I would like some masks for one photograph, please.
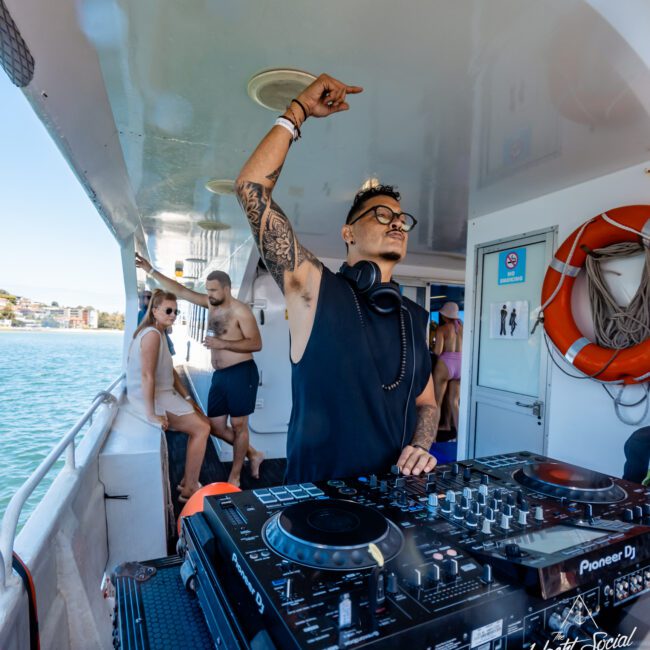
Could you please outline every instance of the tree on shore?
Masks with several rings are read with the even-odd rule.
[[[113,329],[124,330],[124,315],[118,312],[111,313],[100,311],[98,313],[98,329]]]

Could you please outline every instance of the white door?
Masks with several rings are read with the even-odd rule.
[[[469,458],[525,450],[538,453],[545,453],[547,432],[545,410],[548,383],[547,370],[547,356],[541,325],[531,334],[540,303],[542,282],[553,251],[554,231],[545,232],[497,242],[477,248],[477,278],[474,311],[474,330],[468,447]]]

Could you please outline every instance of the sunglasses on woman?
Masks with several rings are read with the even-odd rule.
[[[173,313],[172,312],[176,315],[180,315],[180,311],[177,307],[176,309],[171,308],[167,308],[163,311],[166,315],[170,315]]]

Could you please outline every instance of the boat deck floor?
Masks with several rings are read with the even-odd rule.
[[[184,504],[179,502],[176,487],[183,477],[187,442],[187,435],[180,432],[168,430],[166,434],[168,448],[170,481],[175,520],[179,516]],[[260,479],[255,479],[251,476],[247,460],[244,466],[241,476],[241,488],[245,490],[272,486],[282,484],[286,466],[286,459],[265,459],[260,468]],[[231,463],[223,463],[219,458],[212,440],[209,440],[199,479],[204,486],[215,482],[226,482],[230,471]]]

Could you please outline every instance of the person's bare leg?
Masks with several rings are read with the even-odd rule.
[[[460,394],[460,380],[451,380],[448,384],[448,389],[452,421],[458,435],[459,410]]]
[[[446,364],[442,360],[438,359],[433,373],[434,389],[436,400],[439,407],[436,411],[436,418],[435,427],[437,431],[439,425],[441,410],[447,387],[449,374]]]
[[[188,437],[184,475],[181,483],[180,498],[185,501],[200,488],[199,476],[205,454],[205,450],[210,430],[210,425],[206,417],[195,413],[180,416],[167,412],[170,428],[187,433]]]
[[[232,429],[227,423],[228,416],[227,415],[209,418],[211,426],[211,434],[234,446],[235,434]],[[256,449],[249,444],[246,454],[250,462],[251,475],[255,478],[259,478],[259,468],[264,459],[264,453]]]
[[[240,475],[249,445],[248,416],[231,417],[232,430],[235,436],[233,447],[233,461],[229,477],[228,482],[239,487],[240,483]]]

